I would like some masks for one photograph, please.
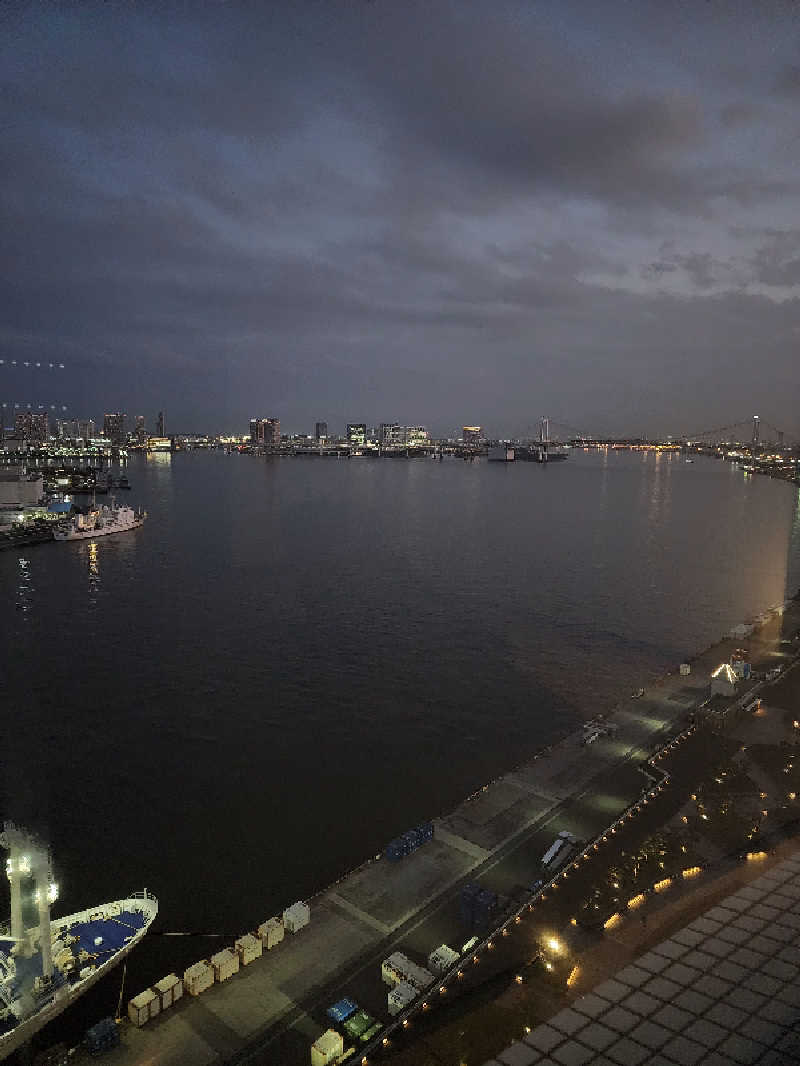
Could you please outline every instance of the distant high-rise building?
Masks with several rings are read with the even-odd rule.
[[[113,444],[118,447],[124,446],[127,441],[125,426],[126,414],[121,412],[105,414],[104,419],[103,435]]]
[[[483,432],[481,426],[462,426],[462,439],[465,444],[474,444],[479,442],[482,438]]]
[[[166,420],[164,411],[159,411],[157,419],[156,432],[156,436],[160,438],[166,437]]]
[[[78,432],[77,437],[85,441],[89,441],[97,436],[96,425],[95,421],[91,419],[77,421]]]
[[[251,444],[256,447],[278,447],[280,443],[280,419],[256,418],[250,420],[250,432]]]
[[[318,441],[327,439],[328,435],[328,427],[327,422],[317,422],[315,425],[315,437]]]
[[[400,428],[398,423],[381,423],[378,429],[378,437],[380,444],[388,446],[394,444],[399,443],[397,431]]]
[[[49,424],[47,412],[36,412],[26,411],[16,415],[14,425],[16,437],[25,441],[43,443],[49,439]]]
[[[366,424],[347,424],[346,431],[348,443],[352,446],[365,446],[367,435],[367,429]]]
[[[429,442],[429,434],[425,426],[406,426],[401,428],[403,432],[403,442],[406,446],[415,447],[423,446]]]
[[[145,416],[143,415],[136,416],[135,433],[136,443],[138,447],[143,447],[146,445],[147,437],[145,421]]]

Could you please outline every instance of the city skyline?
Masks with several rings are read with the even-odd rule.
[[[10,399],[66,406],[72,415],[107,410],[170,411],[172,426],[246,426],[254,407],[267,407],[288,426],[343,425],[369,410],[447,436],[468,417],[510,434],[524,434],[544,413],[588,433],[678,435],[762,414],[795,438],[800,433],[796,353],[800,324],[800,199],[795,112],[800,93],[795,6],[776,2],[734,9],[727,5],[527,3],[331,4],[313,9],[278,3],[260,12],[234,2],[205,9],[5,4],[0,23],[1,119],[11,162],[1,186],[4,322],[0,328],[0,392]],[[25,360],[64,363],[57,380],[21,369]]]

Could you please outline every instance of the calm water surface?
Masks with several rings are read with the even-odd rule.
[[[276,460],[198,453],[130,460],[131,502],[149,509],[146,527],[130,535],[0,553],[0,587],[3,591],[4,815],[39,826],[52,842],[66,913],[145,885],[159,895],[161,929],[241,933],[295,898],[307,896],[376,851],[394,834],[445,809],[586,716],[714,641],[730,626],[795,591],[800,583],[800,513],[797,489],[708,459],[689,464],[665,454],[573,452],[567,463],[551,465],[384,460]],[[207,942],[155,938],[135,953],[128,971],[133,990],[210,950]]]

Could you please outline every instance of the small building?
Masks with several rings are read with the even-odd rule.
[[[329,1029],[318,1038],[311,1047],[311,1066],[328,1066],[336,1061],[344,1052],[344,1042],[342,1036],[333,1029]]]
[[[685,662],[680,664],[679,671],[680,676],[687,676],[691,674],[691,665]]]
[[[711,677],[711,696],[719,695],[728,696],[735,695],[737,679],[736,675],[732,667],[727,663],[723,663],[712,672]]]

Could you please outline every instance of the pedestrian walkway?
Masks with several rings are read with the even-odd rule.
[[[742,1066],[796,1066],[800,1059],[800,850],[694,919],[691,923],[644,954],[496,1056],[486,1066]]]

